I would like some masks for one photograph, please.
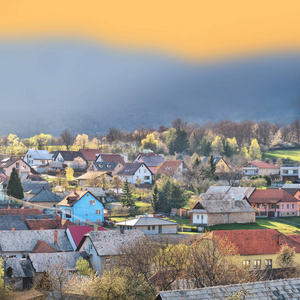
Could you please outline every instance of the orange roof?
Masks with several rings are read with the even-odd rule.
[[[81,153],[82,153],[86,160],[91,161],[95,161],[99,154],[100,154],[100,150],[98,149],[80,149]]]
[[[161,164],[160,165],[157,172],[158,173],[164,174],[168,176],[173,175],[176,171],[182,162],[181,160],[176,160],[172,161],[165,161]]]
[[[86,190],[82,191],[78,190],[80,191],[75,190],[66,197],[60,202],[57,204],[60,206],[69,206],[71,207],[80,199],[87,193],[91,193],[90,192]]]
[[[280,167],[276,166],[273,165],[262,161],[251,161],[247,163],[244,167],[246,167],[250,164],[251,164],[259,168],[260,169],[280,169]]]
[[[44,213],[39,210],[39,209],[0,209],[0,215],[39,215]]]
[[[274,229],[261,229],[257,230],[227,230],[213,231],[212,235],[221,238],[226,238],[233,244],[237,247],[237,253],[241,255],[252,255],[271,254],[275,254],[279,252],[282,245],[286,245],[290,247],[295,248],[296,253],[300,253],[300,243],[296,241],[296,238],[291,238],[290,236],[286,236],[278,231]]]
[[[33,251],[31,252],[36,253],[51,253],[58,252],[55,249],[45,242],[40,240],[39,240],[36,245]]]
[[[25,220],[26,224],[30,230],[38,230],[45,229],[43,230],[52,229],[67,229],[67,226],[70,225],[76,225],[76,224],[68,220],[64,220],[60,221],[59,219],[28,219],[30,220]]]
[[[269,203],[288,202],[299,202],[300,200],[291,195],[284,190],[280,188],[278,189],[256,189],[252,194],[249,199],[250,203]]]

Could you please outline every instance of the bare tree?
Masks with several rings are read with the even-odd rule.
[[[60,137],[63,143],[66,147],[67,151],[69,151],[70,146],[73,144],[74,140],[74,136],[72,136],[71,132],[67,129],[65,129],[60,135]]]

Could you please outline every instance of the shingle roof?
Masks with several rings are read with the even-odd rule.
[[[93,232],[87,233],[92,242],[99,256],[119,255],[121,247],[128,244],[133,243],[144,236],[144,233],[139,230],[124,231],[124,234],[117,231],[109,230],[111,231]]]
[[[43,150],[29,149],[28,152],[31,156],[33,159],[38,160],[52,160],[52,156],[50,154],[47,150]]]
[[[117,162],[123,164],[121,165],[125,165],[125,161],[124,160],[120,154],[110,154],[102,153],[98,156],[102,156],[101,157],[104,162]]]
[[[94,231],[94,227],[88,226],[68,226],[68,229],[71,235],[76,246],[77,247],[81,241],[84,235],[92,231]],[[98,226],[97,229],[99,231],[105,231],[105,228]]]
[[[271,164],[267,163],[263,161],[251,161],[247,163],[244,167],[246,167],[252,164],[254,166],[255,166],[260,169],[278,169],[279,171],[280,167],[279,166],[275,166]]]
[[[33,253],[52,253],[57,252],[57,250],[50,246],[50,245],[43,241],[38,241],[35,247],[32,252]]]
[[[175,160],[173,161],[164,161],[158,168],[157,173],[164,174],[168,176],[170,176],[174,174],[180,165],[183,161],[179,160]]]
[[[41,215],[39,214],[44,215],[40,210],[36,209],[0,209],[0,215]]]
[[[178,223],[161,219],[160,218],[150,217],[140,217],[138,218],[137,218],[121,222],[116,223],[116,225],[136,226],[144,226],[161,225],[165,226],[172,225],[178,225]]]
[[[281,188],[288,193],[293,196],[295,195],[297,191],[300,191],[300,189],[296,188]]]
[[[58,218],[55,218],[51,219],[26,219],[25,222],[27,226],[30,230],[39,230],[44,229],[42,230],[53,229],[67,229],[67,227],[71,225],[75,225],[75,223],[74,223],[69,220],[59,220]]]
[[[140,157],[146,165],[148,167],[157,167],[159,165],[164,162],[164,158],[161,156],[155,153],[139,153]]]
[[[50,191],[43,188],[35,195],[35,196],[28,200],[28,202],[60,202],[63,198],[56,194]]]
[[[47,182],[27,181],[26,182],[25,180],[21,182],[23,187],[24,193],[30,192],[32,194],[38,194],[43,188],[48,191],[51,191],[51,189],[48,183],[49,182]]]
[[[11,157],[3,159],[0,163],[0,167],[2,168],[6,168],[10,166],[19,160],[21,160],[30,167],[29,165],[20,158],[16,157]]]
[[[25,258],[21,259],[14,257],[8,257],[6,261],[6,269],[10,267],[13,271],[13,274],[12,274],[14,278],[18,278],[33,277],[34,275],[34,271],[29,261]]]
[[[300,244],[290,237],[285,235],[274,229],[260,229],[256,230],[217,230],[212,232],[212,235],[221,238],[226,238],[233,244],[237,247],[237,253],[241,255],[252,255],[271,254],[275,254],[279,252],[282,245],[287,245],[290,247],[295,248],[296,253],[300,253]]]
[[[147,167],[144,163],[135,162],[133,163],[126,163],[124,167],[116,174],[120,175],[125,176],[130,176],[134,175],[141,166],[144,165]],[[149,169],[148,170],[152,173]]]
[[[83,252],[61,252],[59,253],[35,253],[29,254],[29,257],[36,272],[39,273],[47,271],[51,267],[59,265],[66,269],[71,270],[75,270],[76,268],[76,264],[77,260],[81,257],[85,257]]]
[[[13,227],[16,230],[28,230],[28,229],[24,220],[22,220],[22,216],[1,215],[0,218],[0,230],[12,230]]]
[[[40,240],[45,242],[58,251],[73,251],[70,242],[69,242],[64,230],[57,229],[57,230],[26,230],[12,231],[0,231],[0,246],[3,252],[32,252],[36,245]],[[57,231],[57,241],[58,241],[57,245],[54,244],[55,240],[55,231]]]
[[[252,203],[268,203],[289,202],[299,202],[300,200],[294,197],[281,188],[277,189],[256,189],[253,194],[249,197],[249,202]]]
[[[55,160],[59,153],[61,154],[65,162],[66,161],[74,161],[75,158],[79,157],[86,161],[85,157],[84,156],[81,151],[61,151],[59,150],[54,154],[53,159]]]
[[[212,299],[217,300],[226,299],[230,297],[237,297],[237,292],[242,291],[248,291],[249,295],[247,295],[245,299],[252,300],[256,300],[295,299],[300,299],[300,278],[294,278],[290,279],[286,279],[257,282],[253,282],[238,284],[221,286],[209,287],[199,289],[179,290],[162,291],[156,296],[155,300],[194,300],[198,299],[205,300],[210,300]]]
[[[100,150],[96,149],[82,149],[78,150],[81,151],[86,160],[91,161],[95,161],[96,159],[99,155],[101,153]]]
[[[92,194],[88,191],[82,191],[78,190],[78,191],[75,190],[66,197],[60,202],[59,201],[58,206],[67,206],[71,207],[78,201],[86,194],[88,193]]]
[[[200,195],[205,199],[220,199],[221,196],[223,200],[224,199],[228,199],[228,200],[233,198],[236,199],[242,199],[246,197],[249,198],[251,194],[255,191],[255,188],[251,187],[240,187],[220,186],[210,186],[206,193]]]

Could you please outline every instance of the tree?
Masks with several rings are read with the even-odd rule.
[[[121,200],[122,206],[125,207],[130,207],[134,205],[134,202],[132,198],[132,188],[130,184],[127,180],[124,183],[123,190],[123,194]]]
[[[76,261],[76,269],[79,271],[80,275],[92,276],[94,273],[93,269],[90,266],[89,262],[81,257]]]
[[[14,167],[13,169],[8,182],[7,189],[7,195],[19,199],[23,199],[24,197],[23,187],[17,171]]]
[[[114,127],[109,129],[107,134],[106,137],[107,140],[110,144],[114,142],[119,139],[121,133],[120,130]]]
[[[275,134],[272,140],[271,139],[270,147],[272,148],[276,146],[281,144],[283,142],[282,137],[281,130],[279,129]]]
[[[42,150],[47,149],[47,148],[50,144],[52,139],[52,136],[50,134],[46,134],[42,133],[41,134],[33,136],[30,140],[32,140],[32,141],[34,145],[38,150]]]
[[[249,158],[249,154],[247,148],[248,147],[242,147],[240,151],[240,155],[245,157],[247,160]]]
[[[75,144],[77,145],[79,149],[84,149],[88,148],[89,140],[89,139],[88,135],[84,134],[80,135],[81,134],[78,134],[75,140]]]
[[[253,139],[251,142],[251,144],[249,148],[249,153],[250,157],[254,160],[261,160],[262,158],[262,156],[259,144],[257,140],[258,139]]]
[[[212,151],[215,155],[222,155],[224,151],[223,145],[221,137],[218,136],[217,135],[211,145]]]
[[[189,146],[189,150],[191,154],[194,153],[196,153],[198,149],[199,145],[199,141],[196,137],[196,135],[193,131],[191,134],[188,142]]]
[[[122,181],[119,177],[120,176],[114,176],[112,182],[112,187],[116,189],[117,193],[117,196],[119,196],[119,190],[122,185],[123,182]]]
[[[210,157],[209,164],[210,172],[210,176],[213,180],[215,178],[216,166],[216,164],[215,159],[213,155],[211,155]]]
[[[224,154],[226,157],[230,157],[236,154],[237,154],[238,150],[238,145],[235,137],[231,138],[226,138],[225,142],[224,143]]]
[[[89,172],[87,176],[86,185],[90,187],[99,187],[101,186],[101,182],[99,173],[95,172]]]
[[[283,245],[278,253],[276,257],[276,262],[281,268],[285,268],[294,267],[295,265],[295,249],[290,247],[286,245]]]
[[[200,144],[200,154],[204,156],[209,156],[212,150],[211,145],[211,141],[206,138],[203,138]]]
[[[74,175],[74,171],[69,165],[66,169],[66,178],[68,182],[70,182],[74,180],[73,173]]]
[[[146,135],[146,138],[141,141],[141,145],[143,149],[152,149],[150,150],[155,151],[157,147],[158,143],[158,141],[155,137],[153,133]]]
[[[151,203],[154,210],[154,211],[158,211],[159,196],[158,189],[157,185],[155,183],[153,188],[152,195],[152,203]]]
[[[71,145],[72,145],[74,141],[74,137],[68,129],[65,129],[60,135],[60,137],[63,143],[66,147],[66,148],[68,152]]]

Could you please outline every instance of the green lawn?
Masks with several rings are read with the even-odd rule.
[[[300,223],[299,221],[299,226],[296,226],[284,223],[284,219],[282,218],[281,217],[280,222],[270,218],[256,218],[256,223],[244,224],[233,224],[217,225],[209,227],[209,230],[236,230],[257,229],[275,229],[284,234],[289,235],[296,234],[300,234]]]
[[[273,159],[284,158],[288,158],[294,161],[299,162],[300,162],[300,149],[294,149],[292,150],[278,150],[270,151],[265,153],[265,156],[270,158]]]
[[[145,208],[149,208],[150,209],[151,208],[151,204],[150,203],[146,203],[141,201],[135,201],[135,206],[138,208],[143,208],[141,207]]]

